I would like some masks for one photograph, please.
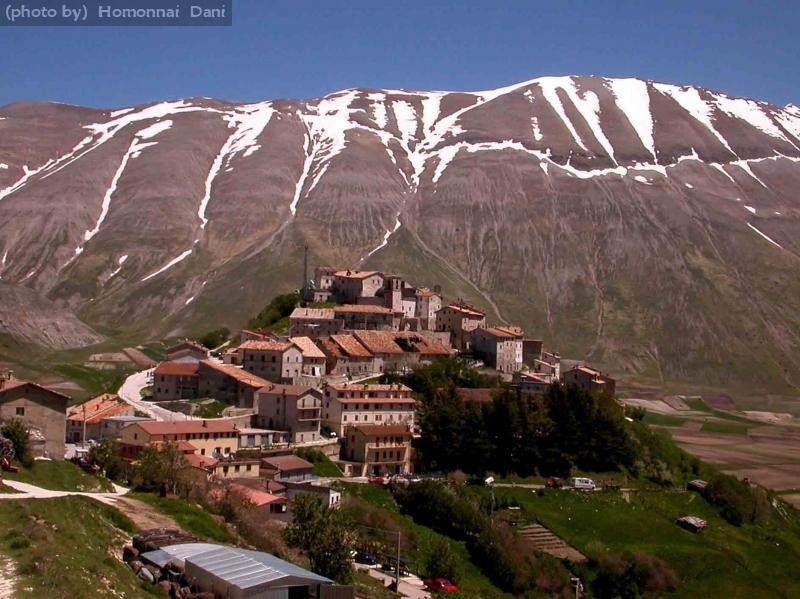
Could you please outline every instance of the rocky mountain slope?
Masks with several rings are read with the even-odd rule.
[[[309,101],[279,100],[245,105],[198,97],[116,110],[97,110],[50,103],[18,103],[0,107],[0,278],[0,302],[20,286],[96,328],[144,337],[240,325],[275,293],[300,286],[302,246],[309,244],[313,263],[386,268],[485,306],[495,318],[520,324],[572,357],[585,357],[614,371],[654,379],[795,389],[800,381],[800,110],[704,90],[632,79],[545,77],[500,89],[469,93],[350,89]]]

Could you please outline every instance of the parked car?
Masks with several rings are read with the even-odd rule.
[[[574,477],[570,479],[570,486],[575,489],[582,490],[588,490],[592,491],[595,490],[596,486],[595,482],[592,479],[583,477]]]
[[[356,550],[352,552],[353,561],[360,564],[371,565],[376,565],[378,560],[376,556],[372,554],[365,551]]]
[[[394,556],[386,556],[381,561],[380,568],[385,571],[393,573],[397,571],[396,570],[397,558]],[[400,563],[400,576],[408,576],[412,573],[408,569],[404,561],[401,558]]]
[[[545,487],[548,488],[562,488],[563,486],[563,481],[559,478],[549,478],[545,483]]]
[[[368,481],[369,483],[380,484],[386,484],[388,480],[384,477],[375,475],[376,476],[372,476],[368,477]]]
[[[431,579],[426,579],[423,581],[426,588],[432,591],[445,592],[456,592],[459,588],[447,579],[445,578],[435,578]]]

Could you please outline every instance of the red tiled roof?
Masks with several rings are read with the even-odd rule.
[[[259,395],[266,393],[275,394],[285,394],[288,396],[298,397],[312,391],[311,387],[300,385],[289,385],[274,383],[268,383],[267,385],[259,389],[256,393]]]
[[[16,378],[0,382],[0,400],[2,400],[4,394],[9,391],[29,385],[46,392],[65,401],[72,400],[69,396],[53,390],[33,382],[22,379]]]
[[[405,350],[407,344],[409,352],[410,351],[424,355],[435,355],[448,356],[451,352],[434,337],[427,336],[412,332],[399,332],[393,334],[396,343]]]
[[[259,507],[273,503],[286,501],[285,497],[280,497],[261,490],[255,489],[242,484],[235,483],[231,483],[230,488],[244,496],[257,507]]]
[[[508,327],[486,327],[477,329],[476,332],[481,332],[493,337],[501,339],[522,339],[523,334],[521,329],[517,329]]]
[[[209,360],[205,360],[199,363],[218,371],[224,373],[237,380],[241,384],[256,388],[260,388],[270,384],[270,382],[262,378],[248,372],[239,367],[232,365],[222,364]]]
[[[154,372],[155,376],[161,375],[174,376],[198,376],[198,362],[192,362],[166,361],[160,363],[156,368]]]
[[[354,427],[354,430],[359,432],[364,435],[370,437],[386,435],[406,435],[412,437],[408,427],[404,425],[361,425]]]
[[[300,337],[291,337],[290,341],[301,350],[304,358],[325,358],[325,355],[314,342],[308,337],[302,336]]]
[[[350,334],[343,334],[339,335],[331,335],[330,340],[348,356],[355,357],[359,357],[372,358],[372,353],[362,345],[356,337]],[[327,344],[325,348],[329,348]]]
[[[128,404],[120,404],[118,396],[111,394],[103,394],[78,405],[70,406],[67,410],[67,419],[73,421],[82,421],[85,419],[89,423],[94,417],[119,414],[120,410],[116,410],[113,414],[106,414],[106,412],[120,405],[125,409]],[[99,419],[93,421],[96,423]]]
[[[239,349],[244,350],[271,351],[280,352],[284,352],[294,345],[287,341],[263,340],[249,340],[239,345]]]
[[[282,471],[312,469],[313,465],[309,462],[295,455],[286,455],[282,456],[274,456],[262,458],[262,464],[268,467]]]
[[[197,468],[208,469],[213,468],[217,463],[219,461],[209,456],[201,455],[193,453],[185,454],[184,457],[188,463],[192,466]]]
[[[346,270],[342,270],[334,273],[336,277],[346,278],[359,279],[367,278],[374,275],[380,275],[381,273],[377,271],[368,271]]]
[[[449,309],[463,314],[467,316],[484,318],[486,316],[485,312],[471,306],[464,304],[449,304],[442,309],[445,310]]]
[[[403,349],[395,342],[393,333],[388,331],[354,331],[354,334],[360,342],[365,347],[371,352],[375,353],[394,354],[400,354],[404,353]]]
[[[184,421],[146,421],[138,422],[128,426],[139,426],[150,435],[165,435],[207,433],[222,433],[235,432],[236,428],[233,423],[227,420],[186,420]]]
[[[313,320],[332,320],[334,317],[334,311],[330,308],[301,308],[299,307],[294,309],[289,318],[297,320],[297,319],[304,320],[302,319]]]
[[[186,349],[190,349],[195,350],[199,352],[208,353],[208,349],[202,345],[198,343],[188,340],[167,349],[166,352],[167,355]]]
[[[362,313],[366,314],[370,313],[375,314],[385,314],[390,315],[395,313],[392,309],[382,306],[366,304],[346,304],[342,305],[336,306],[333,309],[334,313]]]
[[[90,417],[87,417],[86,424],[94,424],[99,422],[106,418],[120,415],[129,412],[133,413],[133,409],[128,403],[118,403],[101,412]],[[80,421],[80,418],[74,419]]]

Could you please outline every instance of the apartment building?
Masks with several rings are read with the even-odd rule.
[[[239,346],[240,358],[243,369],[262,378],[275,383],[292,383],[298,380],[303,373],[303,353],[300,347],[291,341],[263,340],[261,341],[246,341]]]
[[[497,326],[498,327],[477,328],[472,333],[472,343],[473,353],[484,361],[486,365],[506,374],[513,374],[521,369],[523,362],[523,330],[517,327]]]
[[[240,408],[252,408],[254,404],[255,392],[262,387],[270,383],[269,381],[239,367],[226,364],[221,364],[212,360],[206,360],[198,363],[199,373],[198,397],[211,397]]]
[[[467,352],[471,350],[471,334],[475,329],[486,326],[486,314],[482,311],[463,303],[454,303],[444,307],[436,313],[436,330],[450,332],[450,345],[461,352]]]
[[[256,392],[256,409],[258,425],[268,429],[279,429],[289,431],[290,435],[290,441],[294,443],[302,443],[319,440],[322,402],[322,393],[309,387],[296,385],[268,384]]]
[[[134,460],[145,446],[158,446],[169,443],[173,443],[183,450],[204,456],[217,457],[230,455],[236,452],[238,447],[238,436],[236,426],[227,420],[187,420],[183,421],[149,421],[132,423],[122,429],[120,441],[124,457]]]
[[[384,281],[384,277],[380,272],[374,271],[341,270],[334,273],[333,278],[333,293],[339,302],[347,304],[357,304],[360,297],[375,297],[379,291],[383,289]]]
[[[341,437],[350,427],[366,424],[403,424],[413,430],[414,424],[416,402],[411,395],[411,390],[403,384],[384,384],[343,383],[328,385],[323,388],[322,421]]]
[[[198,361],[190,360],[170,361],[161,362],[156,368],[153,375],[152,396],[154,401],[165,401],[185,399],[193,399],[198,397],[199,378],[198,373],[199,368]]]
[[[353,471],[356,476],[401,474],[411,472],[411,442],[412,434],[408,426],[400,424],[398,425],[361,425],[348,428],[346,442],[343,452],[344,459],[359,465],[359,471]]]

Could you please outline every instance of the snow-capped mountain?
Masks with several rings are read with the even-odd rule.
[[[746,380],[760,384],[800,385],[800,109],[688,87],[639,80],[592,77],[544,77],[500,89],[474,92],[348,89],[309,101],[279,100],[243,105],[200,97],[107,111],[49,103],[18,103],[0,107],[0,290],[23,286],[92,326],[143,336],[239,325],[275,293],[300,286],[302,246],[309,245],[313,262],[390,269],[488,307],[494,318],[518,323],[570,355],[653,379]]]

